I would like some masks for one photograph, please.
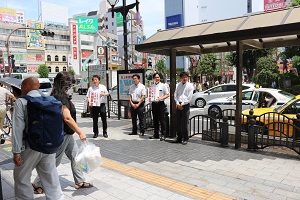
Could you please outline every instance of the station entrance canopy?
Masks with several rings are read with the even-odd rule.
[[[175,90],[176,64],[176,56],[192,55],[233,51],[237,51],[237,82],[239,89],[237,92],[237,99],[236,110],[237,115],[241,113],[242,92],[242,50],[271,48],[291,46],[300,46],[300,6],[287,9],[265,13],[251,14],[240,17],[199,24],[161,31],[158,32],[135,47],[137,51],[156,54],[166,55],[170,56],[171,93],[171,97]],[[238,116],[236,122],[236,148],[240,147],[241,126],[240,128],[241,120]],[[171,116],[171,127],[173,133],[175,130],[175,106],[172,98],[171,105],[172,109]]]

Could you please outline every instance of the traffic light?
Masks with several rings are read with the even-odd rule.
[[[53,37],[54,37],[55,33],[50,31],[50,30],[47,31],[45,30],[40,32],[42,36]]]
[[[11,66],[14,70],[15,66],[15,62],[14,55],[10,55],[10,58]]]

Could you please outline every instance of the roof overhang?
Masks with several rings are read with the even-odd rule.
[[[171,49],[176,49],[178,56],[183,55],[190,55],[210,53],[236,51],[236,41],[242,42],[244,50],[253,49],[257,49],[272,48],[290,46],[300,46],[300,6],[287,9],[268,13],[262,13],[250,15],[229,19],[183,27],[161,31],[158,32],[135,47],[137,51],[156,54],[169,55]]]

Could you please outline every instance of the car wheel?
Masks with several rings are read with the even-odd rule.
[[[201,98],[202,99],[197,99],[195,102],[196,107],[201,108],[202,108],[206,105],[206,101],[205,100]]]
[[[208,115],[211,117],[216,117],[217,119],[221,119],[222,117],[222,111],[220,107],[215,105],[213,105],[209,107],[208,111]],[[214,112],[215,114],[215,115],[211,113]]]

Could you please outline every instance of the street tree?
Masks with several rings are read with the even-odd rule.
[[[300,56],[293,56],[292,59],[293,68],[296,68],[298,73],[300,73]]]
[[[202,57],[198,56],[188,56],[188,58],[190,62],[190,69],[189,67],[190,76],[192,77],[192,81],[197,82],[198,76],[200,73],[200,58]]]
[[[48,68],[45,64],[40,64],[42,65],[39,65],[37,72],[38,73],[40,78],[48,78],[49,73],[49,69]]]
[[[203,75],[208,76],[206,77],[210,80],[212,80],[219,75],[219,71],[216,66],[217,65],[216,61],[217,59],[215,54],[205,54],[201,56],[200,66],[199,69],[199,73],[201,73]]]
[[[243,66],[246,70],[250,80],[251,80],[253,75],[254,69],[256,69],[256,64],[259,58],[262,57],[271,55],[274,53],[275,49],[259,49],[255,50],[247,50],[243,52]],[[225,60],[235,66],[237,58],[236,56],[236,52],[232,52],[227,55],[226,56]]]
[[[73,76],[75,76],[76,73],[75,73],[74,69],[70,68],[69,67],[68,72]]]
[[[292,0],[291,5],[290,3],[289,7],[293,7],[298,6],[300,5],[300,0]]]
[[[156,64],[156,68],[157,68],[159,73],[161,73],[165,78],[165,74],[167,73],[167,68],[164,60],[162,59],[160,59]]]
[[[256,69],[258,73],[253,77],[254,82],[265,87],[271,87],[272,83],[272,82],[276,81],[277,82],[280,74],[279,69],[276,62],[273,58],[269,57],[263,57],[259,58],[256,64]]]

